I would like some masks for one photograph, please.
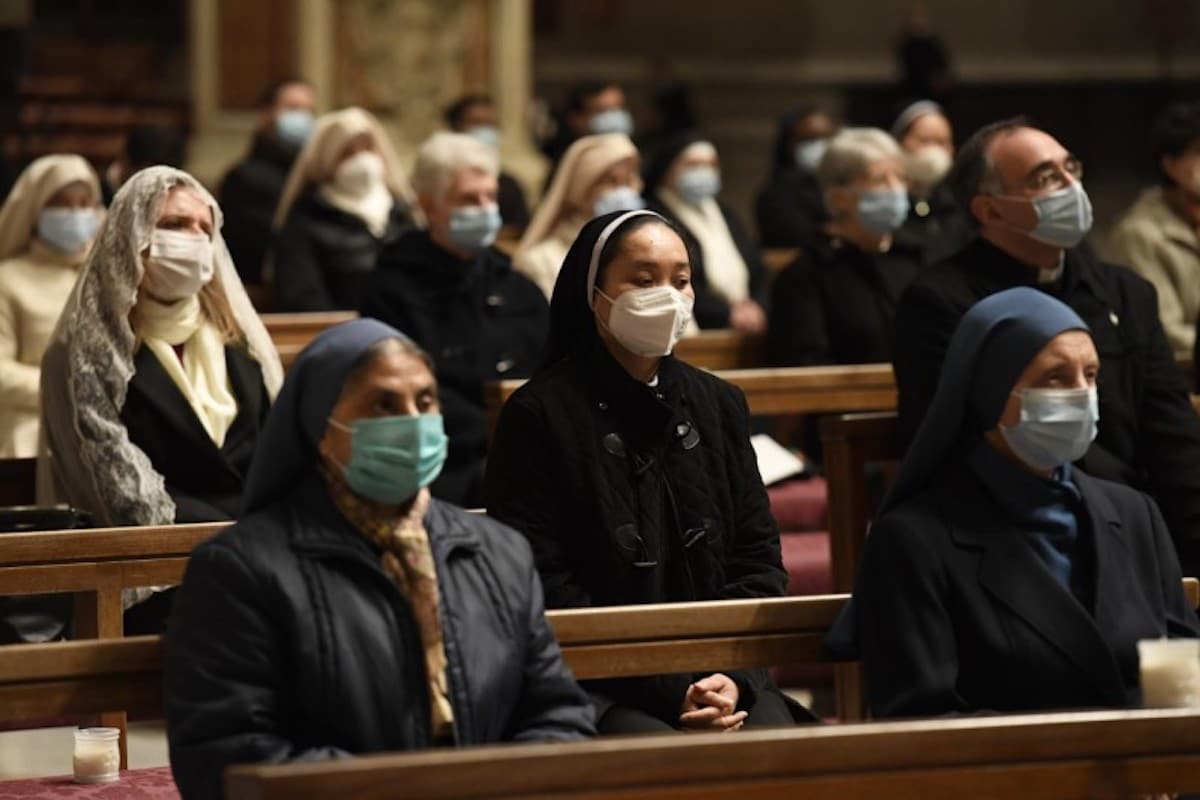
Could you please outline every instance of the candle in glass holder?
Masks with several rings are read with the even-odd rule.
[[[1138,646],[1143,703],[1144,707],[1191,707],[1200,706],[1200,639],[1140,640]]]
[[[114,782],[119,779],[120,752],[119,747],[119,728],[87,728],[75,730],[74,756],[73,761],[75,782],[88,784]]]

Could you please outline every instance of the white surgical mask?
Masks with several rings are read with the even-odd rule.
[[[624,348],[637,355],[648,357],[668,356],[682,336],[692,316],[693,300],[671,286],[656,286],[629,290],[621,294],[614,300],[597,288],[595,292],[610,302],[611,310],[606,327]]]
[[[173,302],[195,296],[203,286],[211,281],[214,273],[213,242],[205,235],[156,228],[152,235],[141,288],[154,297],[167,302]]]
[[[478,141],[493,150],[498,150],[500,145],[501,137],[500,131],[496,126],[490,125],[479,125],[466,130],[465,133]]]
[[[610,109],[594,114],[589,121],[589,128],[592,134],[622,133],[626,135],[633,135],[633,120],[631,114],[626,109]]]
[[[593,212],[595,216],[602,216],[606,214],[621,211],[639,210],[645,208],[645,202],[640,193],[628,186],[621,186],[605,192],[594,201]]]
[[[952,157],[946,149],[938,145],[925,145],[908,155],[906,159],[906,175],[910,183],[924,189],[930,189],[940,183],[947,173],[952,165]]]
[[[345,160],[336,168],[333,178],[333,183],[336,189],[352,197],[364,197],[374,188],[383,182],[384,164],[379,154],[372,151],[363,151]]]
[[[1083,456],[1096,436],[1099,416],[1096,386],[1074,389],[1025,389],[1020,392],[1021,406],[1020,421],[1012,427],[998,426],[1001,434],[1016,456],[1035,470],[1050,470],[1075,461]]]
[[[71,254],[77,253],[90,243],[100,224],[99,214],[95,208],[76,209],[72,208],[46,207],[39,214],[37,227],[38,237],[61,252]]]
[[[721,176],[716,168],[709,166],[694,166],[682,171],[676,181],[676,190],[681,197],[688,202],[697,205],[705,200],[715,197],[721,191]]]
[[[794,157],[797,165],[802,169],[811,173],[816,171],[828,147],[828,140],[824,138],[800,141],[796,143],[794,150]]]

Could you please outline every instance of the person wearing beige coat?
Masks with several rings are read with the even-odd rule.
[[[51,155],[33,161],[21,175],[0,211],[0,458],[23,458],[36,456],[38,447],[40,363],[61,311],[75,283],[101,219],[100,188],[97,175],[82,157],[71,155]]]
[[[1160,186],[1143,191],[1114,230],[1110,240],[1110,260],[1129,267],[1153,284],[1157,292],[1161,322],[1169,342],[1178,355],[1192,356],[1195,343],[1197,318],[1200,314],[1200,144],[1200,101],[1175,103],[1166,109],[1155,123],[1151,136],[1151,151],[1159,171]]]

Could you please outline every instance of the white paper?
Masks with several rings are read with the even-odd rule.
[[[802,459],[782,446],[767,434],[758,434],[751,437],[751,443],[755,452],[758,466],[764,485],[768,486],[804,472],[805,465]]]

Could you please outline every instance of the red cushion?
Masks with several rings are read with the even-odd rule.
[[[169,767],[163,767],[122,771],[118,782],[106,784],[75,784],[70,776],[7,781],[0,781],[0,800],[45,800],[61,798],[83,800],[179,800],[180,794],[174,783]]]
[[[781,531],[819,531],[827,526],[827,495],[825,478],[815,477],[810,479],[790,480],[767,488],[771,510]]]

